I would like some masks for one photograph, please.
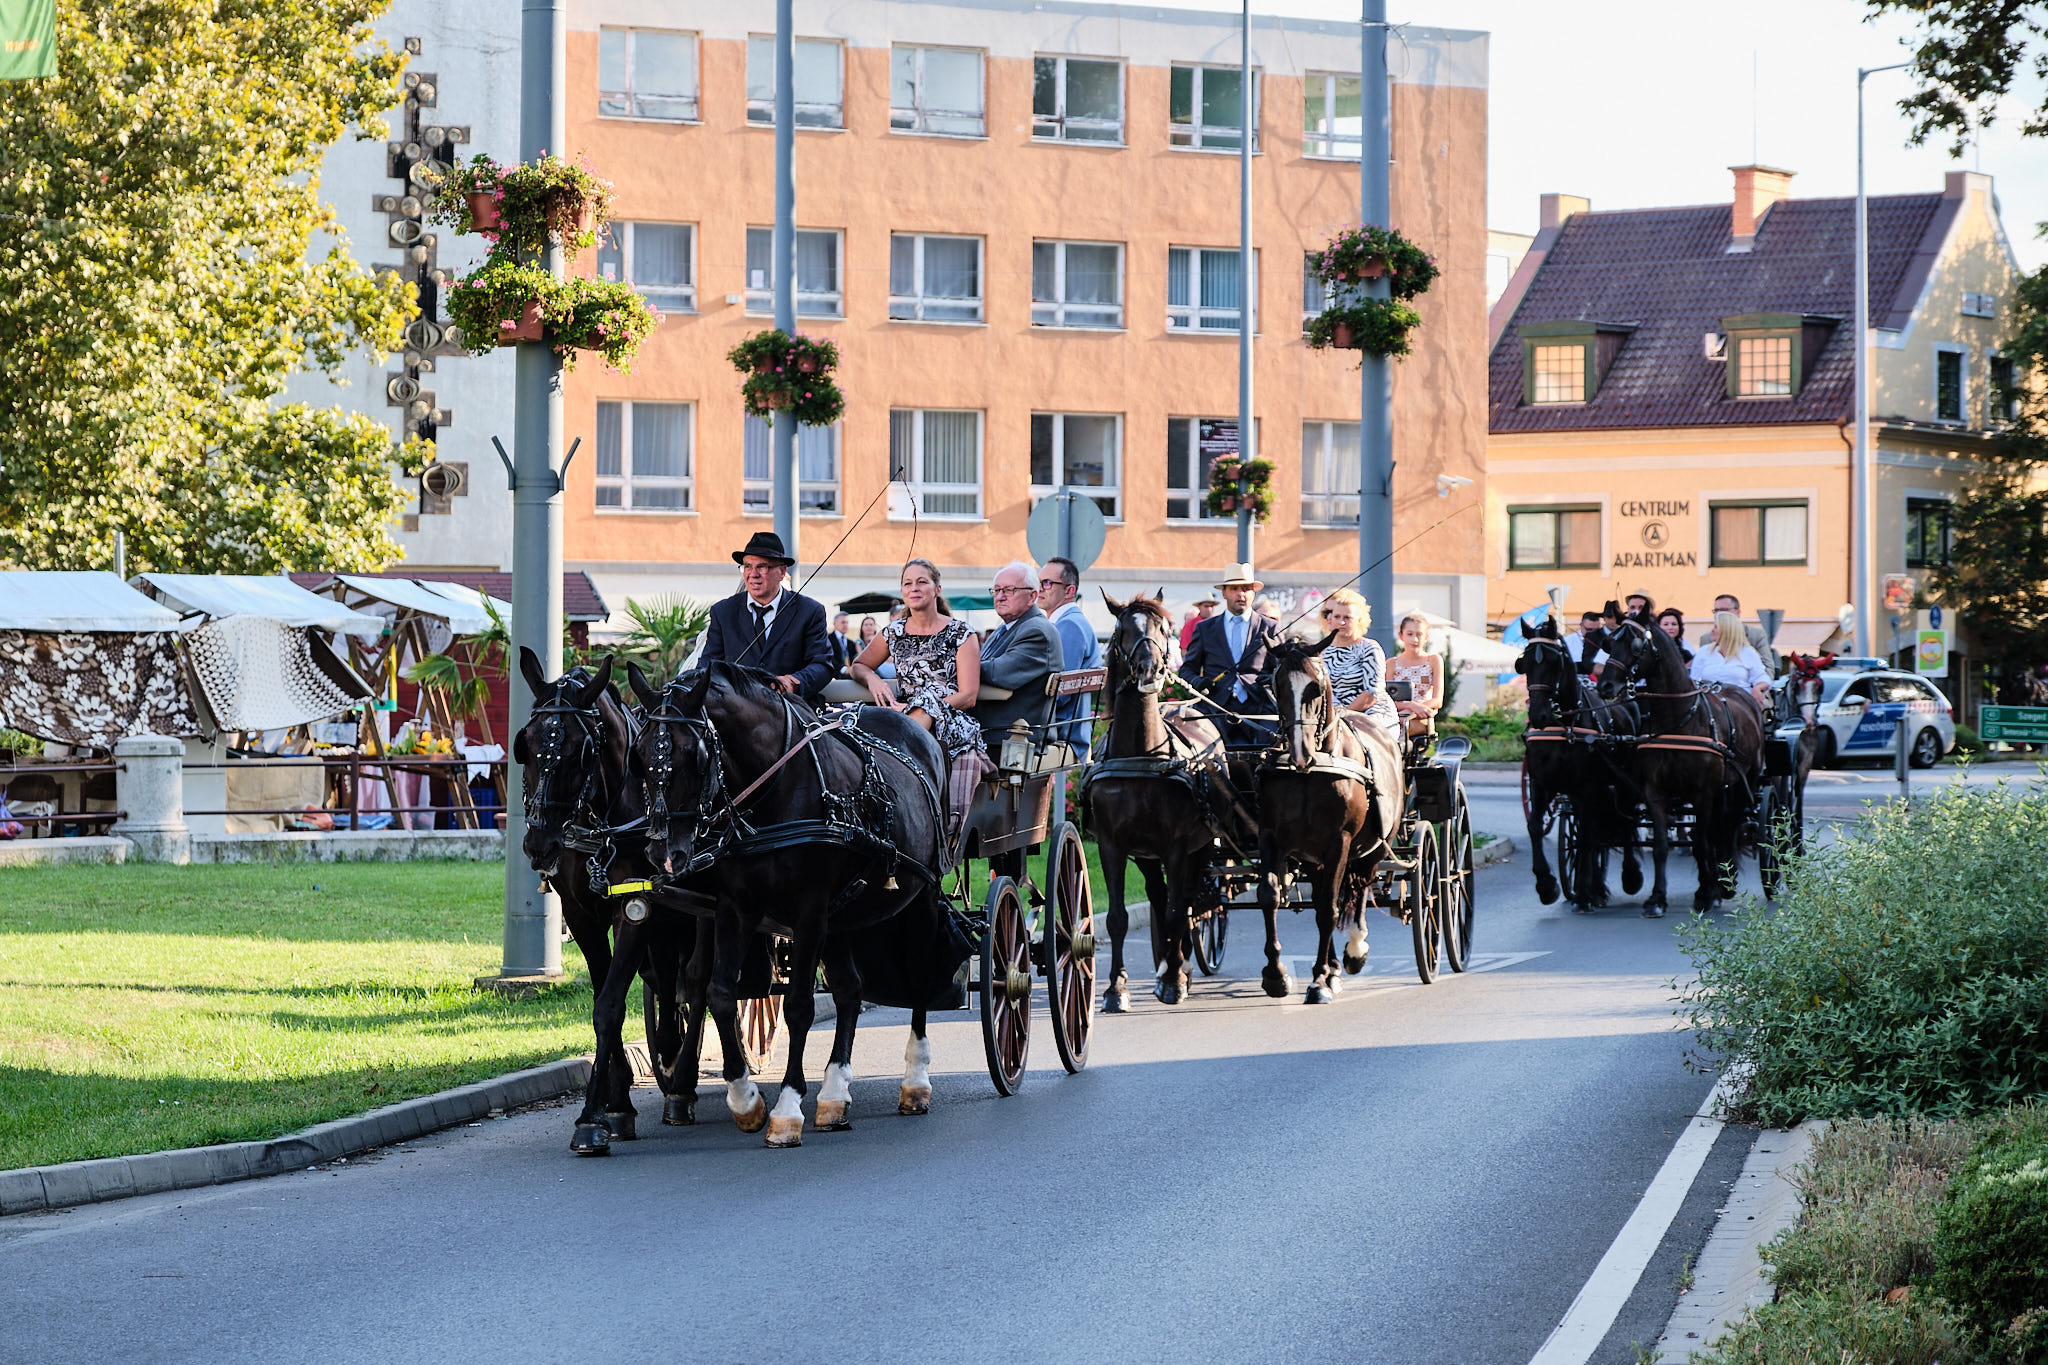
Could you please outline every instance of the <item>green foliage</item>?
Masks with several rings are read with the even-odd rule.
[[[1939,1303],[1911,1296],[1898,1304],[1841,1293],[1792,1295],[1759,1308],[1753,1315],[1740,1321],[1714,1350],[1693,1357],[1701,1365],[1842,1365],[1846,1362],[1892,1365],[1965,1365],[1972,1359],[1962,1331],[1942,1310]]]
[[[436,193],[428,208],[428,218],[466,233],[477,232],[492,243],[492,255],[506,252],[533,257],[545,249],[552,237],[573,251],[594,245],[597,232],[610,218],[613,185],[593,174],[588,167],[545,155],[532,162],[505,167],[481,153],[466,166],[459,165],[439,175]],[[473,220],[470,197],[488,194],[500,221],[496,227],[482,227]]]
[[[844,412],[844,397],[832,375],[840,357],[837,348],[830,341],[790,335],[776,328],[750,336],[728,351],[728,359],[745,377],[742,387],[743,408],[750,415],[762,417],[772,423],[777,412],[788,411],[799,424],[825,426],[837,421]]]
[[[461,662],[446,653],[429,654],[408,667],[403,674],[406,679],[439,694],[450,718],[470,719],[483,715],[489,696],[489,679],[471,671],[466,675]]]
[[[115,531],[126,532],[130,570],[269,572],[304,568],[377,569],[398,555],[387,529],[411,496],[392,476],[392,462],[414,473],[432,456],[428,446],[394,448],[388,431],[363,414],[273,403],[294,371],[335,371],[359,350],[394,351],[414,307],[409,284],[359,267],[319,189],[324,153],[353,125],[367,138],[386,135],[379,114],[395,101],[401,62],[370,30],[388,0],[274,0],[259,7],[202,0],[67,0],[58,10],[58,75],[0,84],[0,565],[64,569],[105,562]]]
[[[2007,0],[1865,0],[1871,18],[1896,9],[1918,17],[1924,26],[1921,41],[1913,53],[1913,71],[1922,87],[1899,105],[1913,119],[1912,142],[1918,146],[1937,133],[1949,137],[1952,154],[1959,158],[1970,145],[1974,131],[1993,122],[1998,104],[2011,90],[2014,80],[2030,69],[2036,79],[2048,74],[2048,55],[2036,48],[2029,61],[2028,45],[2040,43],[2048,31],[2041,6]],[[2048,136],[2048,105],[2028,109],[2021,130],[2025,136]]]
[[[1209,474],[1209,488],[1205,496],[1205,510],[1212,516],[1234,515],[1241,500],[1249,507],[1256,522],[1265,523],[1273,511],[1270,487],[1274,466],[1271,461],[1263,459],[1244,461],[1233,455],[1220,455],[1212,463]]]
[[[545,311],[547,334],[565,370],[574,370],[577,350],[594,351],[612,369],[628,373],[639,349],[659,321],[659,316],[626,282],[573,278],[561,282],[553,291]]]
[[[10,729],[0,728],[0,753],[19,755],[39,755],[43,752],[44,741],[34,736]]]
[[[1951,561],[1933,577],[1945,601],[1968,603],[1971,634],[1982,658],[1989,664],[2030,665],[2048,656],[2048,489],[2036,487],[2024,466],[1994,468],[1971,482],[1951,506]]]
[[[1956,1307],[1959,1316],[1987,1342],[1997,1342],[2029,1309],[2048,1313],[2048,1113],[2037,1110],[1993,1131],[1957,1172],[1940,1206],[1934,1252],[1938,1267],[1930,1287]],[[2019,1340],[2006,1342],[2011,1359],[2048,1360],[2048,1325],[2039,1320],[2020,1326]]]
[[[538,302],[545,318],[560,284],[547,270],[493,256],[481,267],[451,285],[444,306],[451,321],[459,328],[464,346],[473,354],[485,354],[499,346],[501,325],[517,322],[526,305]]]
[[[642,601],[628,598],[625,611],[634,624],[619,646],[622,655],[641,665],[657,688],[674,678],[709,625],[709,607],[685,596],[669,594]]]
[[[1491,762],[1520,762],[1525,752],[1524,734],[1527,724],[1527,710],[1495,704],[1460,716],[1440,712],[1437,718],[1438,737],[1461,736],[1472,741],[1471,760]],[[1447,665],[1447,685],[1450,676]]]
[[[1327,285],[1338,289],[1385,275],[1392,298],[1405,301],[1427,291],[1440,272],[1432,257],[1397,231],[1366,225],[1340,231],[1317,260],[1318,277]]]
[[[1411,332],[1422,322],[1419,313],[1408,304],[1392,299],[1363,298],[1332,304],[1308,321],[1306,342],[1313,349],[1335,348],[1339,343],[1339,327],[1349,328],[1350,348],[1379,357],[1403,356],[1412,352]]]
[[[1980,755],[1987,751],[1987,747],[1976,729],[1966,724],[1959,723],[1955,724],[1955,752],[1959,754]]]
[[[1992,788],[1950,786],[1912,806],[1872,810],[1853,836],[1790,861],[1777,909],[1752,901],[1724,920],[1702,919],[1679,931],[1698,974],[1678,1000],[1704,1051],[1742,1067],[1747,1079],[1733,1106],[1738,1115],[1777,1127],[1811,1117],[1888,1113],[1966,1114],[2048,1094],[2048,1050],[2040,1046],[2040,1024],[2048,1009],[2048,788],[2014,789],[2002,783]]]

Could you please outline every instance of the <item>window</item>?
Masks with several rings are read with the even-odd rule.
[[[1947,422],[1962,422],[1965,405],[1964,351],[1951,349],[1936,349],[1936,420]]]
[[[1119,515],[1121,417],[1111,415],[1032,414],[1030,432],[1030,454],[1033,499],[1050,495],[1063,485],[1091,493],[1107,519],[1116,520]]]
[[[1123,141],[1123,72],[1120,62],[1039,55],[1034,61],[1033,137],[1039,139],[1117,143]]]
[[[1168,275],[1168,327],[1173,330],[1237,332],[1243,291],[1240,280],[1240,261],[1238,249],[1173,248],[1169,248]],[[1255,310],[1252,321],[1256,332],[1257,319]]]
[[[2007,357],[1993,356],[1989,363],[1989,383],[1987,397],[1987,426],[2003,425],[2018,419],[2020,406],[2020,396],[2016,384],[2016,372],[2013,360]]]
[[[1302,331],[1306,336],[1310,320],[1323,311],[1328,304],[1328,291],[1319,274],[1320,252],[1309,252],[1304,254],[1304,267],[1302,301]]]
[[[1905,565],[1909,568],[1934,568],[1947,565],[1950,560],[1950,504],[1946,499],[1924,498],[1908,498],[1906,505],[1905,530]]]
[[[1301,518],[1304,526],[1333,527],[1356,526],[1358,521],[1358,492],[1360,481],[1359,425],[1355,422],[1310,422],[1303,423],[1301,471],[1302,483]]]
[[[693,508],[693,404],[684,403],[598,402],[596,418],[596,507],[603,509],[678,512]]]
[[[983,318],[981,252],[981,238],[892,234],[891,245],[889,318],[899,320],[978,322]]]
[[[1221,455],[1234,455],[1239,452],[1238,425],[1236,418],[1178,418],[1169,418],[1167,440],[1167,492],[1166,515],[1169,520],[1190,521],[1223,520],[1210,516],[1204,505],[1209,485],[1209,472],[1214,459]]]
[[[1243,142],[1242,73],[1238,67],[1171,66],[1169,95],[1170,145],[1177,147],[1216,150],[1239,150]],[[1253,72],[1252,149],[1258,151],[1259,75]]]
[[[1741,397],[1769,397],[1790,396],[1793,391],[1793,339],[1788,336],[1755,336],[1736,339],[1738,373],[1736,393]]]
[[[1600,562],[1601,512],[1598,506],[1541,506],[1508,509],[1509,540],[1508,565],[1509,570],[1534,569],[1599,568]]]
[[[1124,324],[1122,292],[1123,248],[1118,244],[1045,241],[1034,241],[1032,263],[1033,326],[1120,329]]]
[[[978,518],[982,515],[982,412],[976,411],[909,410],[893,409],[890,414],[890,453],[892,478],[906,483],[918,514],[945,517]]]
[[[1357,160],[1362,152],[1361,78],[1355,75],[1310,72],[1304,76],[1304,154],[1313,157],[1330,157]]]
[[[827,428],[798,424],[796,446],[798,473],[797,505],[800,514],[827,516],[840,514],[839,462],[840,428],[837,424]],[[773,469],[773,432],[765,418],[749,415],[744,418],[742,501],[743,512],[764,515],[772,509]]]
[[[983,75],[983,55],[981,51],[897,45],[891,51],[891,126],[892,130],[928,134],[981,137],[985,133]]]
[[[796,258],[796,311],[799,316],[842,317],[843,313],[840,261],[840,234],[835,231],[810,231],[798,229],[795,234]],[[746,240],[747,274],[746,312],[759,314],[772,313],[774,306],[773,231],[766,227],[748,227]]]
[[[1533,380],[1533,402],[1537,404],[1582,403],[1586,400],[1585,383],[1585,346],[1575,345],[1539,345],[1532,348]]]
[[[839,41],[796,37],[792,41],[794,122],[796,127],[841,128],[844,124],[842,45]],[[748,122],[773,126],[775,115],[775,37],[754,34],[748,38],[746,75]]]
[[[606,280],[628,282],[652,307],[665,312],[695,312],[694,231],[692,225],[613,221],[599,241],[597,259],[599,276]]]
[[[1801,565],[1806,564],[1808,510],[1805,501],[1785,503],[1712,504],[1710,561],[1713,566],[1756,566]]]
[[[600,29],[599,78],[600,116],[693,122],[699,118],[698,37],[693,33],[660,30],[604,27]]]

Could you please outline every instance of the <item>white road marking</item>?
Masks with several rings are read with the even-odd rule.
[[[1724,1125],[1719,1117],[1710,1117],[1720,1106],[1728,1080],[1722,1077],[1679,1136],[1655,1178],[1552,1334],[1531,1360],[1530,1365],[1584,1365],[1598,1347],[1631,1294],[1673,1220]]]

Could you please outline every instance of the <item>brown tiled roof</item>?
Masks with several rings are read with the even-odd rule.
[[[1730,253],[1731,210],[1724,205],[1577,214],[1567,220],[1492,353],[1490,364],[1490,431],[1501,432],[1840,422],[1853,407],[1853,198],[1782,200],[1767,210],[1748,253]],[[1725,362],[1704,357],[1703,335],[1721,330],[1722,318],[1749,313],[1803,314],[1841,318],[1818,356],[1805,359],[1802,392],[1786,400],[1729,399],[1725,395]],[[1954,206],[1937,193],[1870,198],[1870,296],[1873,325],[1901,327],[1909,317]],[[1524,406],[1521,326],[1571,320],[1634,326],[1593,398],[1581,406]]]
[[[511,573],[421,568],[360,575],[373,578],[412,578],[455,583],[476,589],[502,601],[511,601],[512,577]],[[610,612],[587,573],[580,571],[564,571],[563,578],[564,619],[573,622],[601,621],[608,618]],[[311,590],[334,577],[330,572],[292,573],[293,580]]]

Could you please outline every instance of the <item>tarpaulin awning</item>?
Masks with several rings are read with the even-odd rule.
[[[512,615],[511,604],[459,583],[425,579],[413,580],[422,588],[468,608],[487,619],[487,614],[484,609],[486,603],[503,620],[509,623]]]
[[[0,571],[0,630],[23,630],[59,633],[104,632],[175,632],[181,628],[178,613],[156,602],[108,571]]]
[[[490,627],[489,617],[478,602],[467,602],[435,588],[454,586],[445,584],[431,586],[412,579],[375,578],[343,574],[332,580],[359,597],[351,603],[355,609],[365,609],[363,598],[400,610],[411,611],[443,621],[456,636],[477,635]]]
[[[136,582],[143,590],[177,611],[220,619],[236,616],[260,616],[295,627],[311,627],[373,639],[383,633],[385,623],[377,616],[350,611],[332,599],[312,593],[284,576],[174,574],[153,572],[137,576]]]

